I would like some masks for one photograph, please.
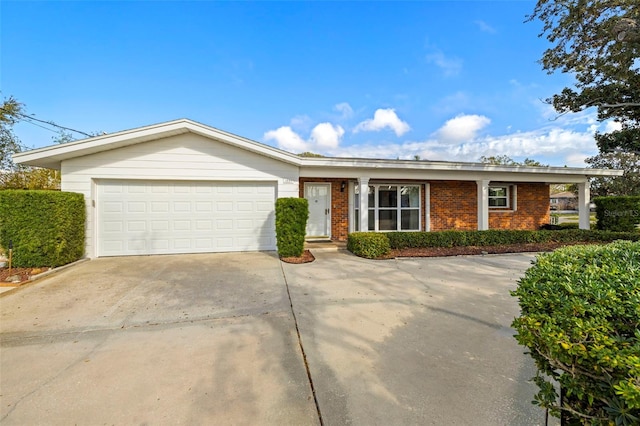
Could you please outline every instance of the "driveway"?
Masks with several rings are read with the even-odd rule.
[[[4,424],[236,424],[357,425],[420,424],[529,425],[544,424],[544,413],[530,403],[536,387],[526,381],[536,373],[533,364],[514,340],[509,325],[519,308],[509,293],[534,256],[520,255],[370,261],[342,252],[317,252],[314,263],[299,265],[281,264],[274,253],[254,253],[104,258],[83,263],[0,297],[0,421]],[[307,363],[299,345],[298,331]]]

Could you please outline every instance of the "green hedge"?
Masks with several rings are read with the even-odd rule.
[[[296,257],[301,256],[304,250],[304,241],[306,233],[306,225],[309,213],[308,210],[308,201],[303,198],[280,198],[276,200],[276,233],[278,253],[281,257]]]
[[[604,230],[630,232],[637,231],[637,225],[640,224],[640,196],[617,196],[615,197],[598,197],[593,200],[596,206],[597,229]]]
[[[610,242],[621,239],[635,241],[640,240],[640,233],[630,233],[573,229],[565,229],[560,231],[506,230],[464,231],[414,232],[396,232],[386,233],[392,249],[432,247],[485,246],[530,243],[546,243],[550,242],[565,243],[588,242]]]
[[[605,246],[576,246],[563,248],[551,253],[539,255],[534,265],[525,274],[512,295],[519,298],[521,314],[512,324],[517,333],[515,337],[520,344],[528,348],[540,372],[534,379],[540,390],[533,402],[549,409],[556,416],[562,416],[567,424],[597,424],[640,425],[640,242],[619,241]],[[562,392],[562,408],[558,403],[558,396],[553,381],[560,384]]]
[[[347,249],[358,256],[371,259],[380,257],[389,254],[391,249],[387,235],[388,234],[371,232],[356,232],[348,234]]]
[[[0,194],[0,246],[7,252],[11,240],[13,243],[13,266],[18,267],[37,267],[46,266],[55,267],[78,260],[84,255],[85,237],[85,223],[86,213],[83,195],[76,193],[34,190],[2,190]]]

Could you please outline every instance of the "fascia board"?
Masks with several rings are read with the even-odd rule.
[[[349,169],[351,175],[355,170],[362,176],[367,176],[367,171],[379,170],[417,172],[460,172],[464,173],[499,174],[506,173],[511,174],[554,175],[558,177],[579,176],[583,178],[595,176],[620,176],[624,174],[622,170],[558,167],[505,166],[501,166],[476,163],[444,162],[435,162],[404,160],[347,159],[343,158],[303,158],[303,164],[300,174],[307,178],[310,170],[327,169],[332,169],[342,170]]]
[[[294,165],[300,165],[300,158],[296,155],[231,134],[190,120],[183,119],[120,132],[42,148],[15,154],[13,158],[16,163],[56,169],[60,169],[61,161],[69,159],[132,145],[139,143],[177,135],[184,133],[191,132],[207,137]]]

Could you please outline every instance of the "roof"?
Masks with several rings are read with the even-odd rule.
[[[495,165],[480,163],[436,161],[322,157],[303,157],[224,131],[187,119],[180,119],[173,121],[142,127],[18,153],[13,156],[15,163],[60,170],[62,161],[83,156],[190,132],[300,167],[302,175],[307,176],[332,170],[336,176],[349,177],[348,170],[394,171],[398,173],[437,172],[443,176],[457,176],[461,173],[478,178],[490,174],[495,177],[517,174],[522,176],[527,175],[530,180],[539,175],[540,181],[551,182],[562,182],[568,179],[572,181],[583,180],[591,176],[620,176],[624,172],[619,170],[558,167],[542,167]]]

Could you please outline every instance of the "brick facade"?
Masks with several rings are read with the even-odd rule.
[[[489,210],[489,225],[490,229],[537,229],[541,226],[549,223],[549,185],[541,183],[517,183],[517,210],[501,212]]]
[[[432,231],[451,230],[477,230],[477,186],[475,181],[430,181],[430,218]],[[549,185],[541,183],[517,183],[517,211],[507,210],[503,211],[489,210],[489,229],[538,229],[541,225],[549,223]],[[338,241],[345,241],[348,235],[349,221],[349,179],[311,178],[300,178],[299,196],[304,198],[304,184],[308,182],[331,183],[331,239]],[[422,230],[426,227],[426,213],[424,207],[421,210],[421,218]],[[421,199],[424,206],[425,195],[425,181],[415,182],[421,184]],[[346,189],[341,190],[343,181]],[[395,183],[390,180],[383,183]],[[402,181],[402,183],[411,183],[411,181]]]

